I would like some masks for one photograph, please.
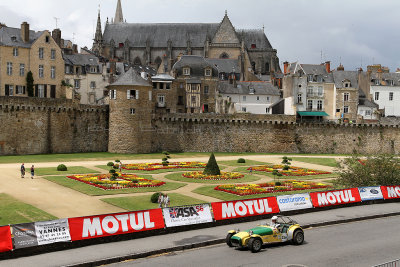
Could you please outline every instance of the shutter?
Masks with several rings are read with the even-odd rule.
[[[114,92],[114,99],[117,99],[117,90],[113,90]]]
[[[38,97],[38,84],[36,84],[35,87],[35,96]]]
[[[8,96],[9,94],[9,85],[6,84],[5,87],[5,95]]]
[[[112,99],[112,90],[109,90],[109,98]]]
[[[44,87],[44,98],[47,98],[47,84],[45,84]]]
[[[139,90],[136,90],[136,99],[139,99]]]
[[[26,94],[26,86],[23,86],[23,94]]]
[[[152,101],[152,91],[147,92],[149,93],[149,101]]]
[[[130,96],[130,90],[127,90],[127,99],[130,99],[131,94]]]

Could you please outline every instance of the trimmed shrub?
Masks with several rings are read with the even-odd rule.
[[[237,163],[246,163],[246,160],[243,158],[239,158],[237,161]]]
[[[112,167],[113,165],[114,167],[114,163],[112,162],[108,162],[107,165],[108,166]]]
[[[61,164],[57,166],[57,171],[67,171],[67,167],[63,164]]]
[[[114,170],[115,169],[118,169],[120,167],[117,165],[113,165]]]
[[[281,182],[275,182],[275,186],[281,186],[282,185]]]
[[[161,192],[157,192],[153,194],[152,194],[151,198],[151,202],[154,203],[158,203],[158,199],[160,194],[161,194]]]
[[[203,174],[210,175],[219,175],[221,174],[220,169],[215,158],[214,153],[212,153],[206,166],[203,172]]]
[[[119,163],[120,161],[121,160],[117,159],[114,161]]]

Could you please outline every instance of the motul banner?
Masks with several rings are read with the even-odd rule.
[[[359,193],[358,188],[351,188],[353,189],[336,190],[332,191],[318,192],[314,192],[310,193],[311,199],[314,207],[320,207],[338,205],[346,204],[350,203],[361,202],[361,198]]]
[[[304,209],[313,208],[311,201],[310,195],[307,193],[303,194],[297,194],[289,195],[277,196],[277,200],[279,207],[280,211],[287,211]]]
[[[178,207],[164,208],[163,211],[166,227],[173,227],[186,225],[199,224],[204,223],[213,222],[212,216],[209,204],[201,204],[199,205],[188,206],[182,207]]]
[[[13,249],[11,235],[11,231],[10,226],[3,226],[1,227],[0,228],[0,252],[3,252],[10,251]]]
[[[279,212],[279,208],[275,197],[270,197],[266,198],[255,199],[235,201],[225,202],[216,202],[212,203],[212,207],[214,215],[214,220],[221,220],[252,216],[262,215],[266,214],[277,213]]]
[[[159,229],[165,227],[162,211],[161,209],[152,209],[154,210],[149,210],[134,212],[120,213],[104,215],[81,217],[68,219],[71,237],[72,241],[102,237],[151,230]]]
[[[361,198],[362,201],[373,200],[379,199],[383,199],[381,188],[378,186],[375,187],[362,187],[358,188]]]
[[[381,189],[384,199],[389,199],[400,198],[400,186],[381,186]]]

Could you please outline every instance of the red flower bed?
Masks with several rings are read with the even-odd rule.
[[[147,163],[129,164],[125,164],[121,167],[124,169],[129,170],[131,170],[150,171],[166,169],[184,169],[199,168],[203,168],[207,165],[205,163],[197,162],[172,162],[165,166],[161,163]]]
[[[250,171],[251,168],[253,172],[254,171],[255,171],[271,173],[275,170],[276,170],[284,176],[305,176],[314,175],[327,174],[331,174],[330,172],[320,171],[309,169],[291,166],[288,170],[284,170],[283,167],[285,166],[281,165],[264,165],[260,166],[257,166],[251,167],[246,170]]]

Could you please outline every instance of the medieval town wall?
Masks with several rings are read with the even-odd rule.
[[[96,152],[108,151],[108,106],[94,106],[74,104],[71,100],[59,99],[32,98],[20,97],[3,97],[0,97],[0,155],[11,155],[34,154],[57,153]]]

